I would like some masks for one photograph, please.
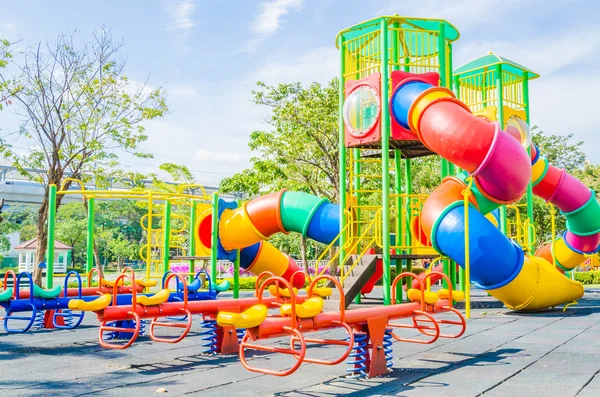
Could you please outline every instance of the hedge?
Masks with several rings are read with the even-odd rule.
[[[591,271],[589,272],[576,272],[575,275],[575,280],[580,282],[585,285],[596,284],[600,284],[600,271]]]

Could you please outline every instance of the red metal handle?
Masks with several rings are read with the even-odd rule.
[[[302,270],[297,270],[299,271],[294,272],[290,278],[290,284],[294,285],[294,281],[296,277],[302,275],[302,276],[304,279],[305,282],[307,278],[310,285],[312,279],[310,275]]]
[[[403,272],[396,277],[393,282],[391,286],[391,303],[392,305],[396,304],[396,291],[398,282],[404,278],[409,277],[413,279],[417,280],[418,288],[421,293],[421,311],[425,311],[426,307],[425,304],[424,289],[424,285],[422,280],[415,273],[409,272]]]
[[[165,280],[164,285],[164,286],[168,288],[168,284],[171,279],[175,277],[180,278],[178,279],[182,282],[183,294],[184,294],[183,305],[182,310],[187,311],[188,301],[188,295],[187,284],[185,279],[181,274],[177,273],[170,273]]]
[[[122,350],[127,348],[133,344],[139,335],[141,322],[140,317],[135,311],[132,315],[136,323],[136,329],[117,327],[107,326],[107,321],[103,321],[99,329],[99,342],[101,347],[105,348],[116,349]],[[113,343],[107,343],[103,338],[104,332],[116,332],[131,333],[132,337],[126,342],[121,344]]]
[[[332,282],[336,287],[340,295],[340,305],[339,309],[340,315],[340,322],[343,323],[345,322],[345,297],[343,288],[337,279],[336,279],[330,275],[321,275],[312,280],[312,281],[308,287],[307,292],[308,298],[312,298],[312,293],[317,284],[321,280],[328,280]]]
[[[16,273],[12,270],[8,270],[5,274],[3,280],[3,290],[6,290],[7,288],[8,277],[10,274],[13,278],[13,291],[12,298],[15,299],[16,292],[18,288],[17,282],[17,278]]]
[[[423,334],[432,338],[426,340],[411,338],[404,338],[400,337],[394,333],[392,333],[393,338],[400,342],[404,342],[422,344],[430,344],[435,342],[440,336],[440,330],[438,321],[425,311],[415,310],[412,319],[412,324],[388,323],[388,327],[399,329],[416,329]],[[414,318],[418,316],[425,317],[425,319],[420,318],[417,320]],[[423,325],[420,323],[428,323],[432,325]],[[429,333],[428,331],[434,331],[433,333]]]
[[[158,321],[158,317],[153,319],[150,325],[150,331],[149,333],[150,337],[153,341],[165,343],[177,343],[184,339],[188,334],[191,329],[192,325],[192,315],[188,309],[182,309],[183,313],[186,315],[187,321],[186,323],[178,323],[162,322]],[[175,338],[171,337],[169,338],[157,337],[155,334],[155,326],[163,327],[180,328],[184,328],[183,332],[180,336]]]
[[[98,268],[94,267],[88,272],[87,277],[87,287],[92,287],[93,281],[93,274],[97,272],[98,278],[98,292],[101,293],[101,289],[102,289],[100,273]]]
[[[306,344],[311,343],[326,345],[348,346],[346,350],[338,359],[332,361],[315,359],[305,357],[303,361],[309,363],[324,365],[336,365],[346,360],[352,351],[354,346],[354,334],[352,329],[347,323],[337,322],[331,323],[343,327],[348,335],[348,340],[334,340],[328,339],[308,338],[304,338]],[[295,349],[295,343],[298,339],[293,336],[291,339],[290,344],[291,349]]]
[[[281,277],[277,276],[272,276],[266,279],[259,287],[257,278],[257,286],[256,295],[258,300],[257,304],[262,304],[263,297],[266,286],[271,284],[275,284],[277,288],[277,295],[276,299],[279,300],[279,283],[283,284],[290,292],[291,318],[292,323],[291,327],[295,329],[297,328],[296,305],[296,296],[292,287],[290,283],[286,280]]]
[[[293,348],[291,349],[285,349],[272,346],[266,346],[253,344],[249,344],[248,340],[251,335],[247,332],[240,343],[239,357],[242,364],[248,371],[277,376],[287,376],[295,372],[300,366],[305,359],[306,351],[306,342],[301,332],[296,329],[287,327],[283,329],[290,333],[300,344],[300,350],[298,351]],[[253,367],[249,365],[244,354],[246,349],[264,351],[272,353],[278,353],[291,355],[296,358],[296,363],[291,368],[282,371],[278,371],[261,368]]]
[[[437,271],[433,271],[429,273],[423,278],[423,284],[427,286],[427,279],[431,277],[435,274],[436,274],[442,277],[446,282],[448,286],[449,298],[450,296],[451,298],[453,289],[452,288],[452,284],[450,278],[445,274],[441,272]],[[449,303],[449,307],[451,310],[452,306],[452,299],[448,299]]]
[[[113,294],[112,305],[115,306],[117,305],[117,297],[119,290],[118,286],[120,281],[126,279],[126,278],[130,280],[133,287],[135,284],[135,275],[130,275],[125,273],[121,273],[116,279],[114,283],[115,287],[113,289]],[[132,314],[135,314],[136,310],[137,291],[136,288],[132,288]]]

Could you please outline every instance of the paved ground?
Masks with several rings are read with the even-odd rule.
[[[474,310],[465,335],[461,339],[441,340],[434,345],[394,344],[394,368],[390,374],[382,378],[366,380],[344,379],[345,365],[330,366],[304,365],[294,374],[285,378],[265,376],[245,371],[235,356],[209,357],[202,355],[198,320],[192,334],[176,345],[152,343],[144,337],[126,351],[103,350],[98,345],[95,317],[89,316],[81,328],[71,331],[44,331],[20,335],[0,333],[0,396],[139,396],[156,395],[166,391],[169,395],[234,396],[375,396],[392,395],[399,396],[454,397],[560,396],[595,397],[600,396],[600,307],[600,288],[587,291],[585,298],[565,312],[551,311],[528,315],[517,314],[496,308]],[[271,368],[281,367],[287,360],[268,354],[254,356],[251,363]],[[314,357],[335,357],[339,349],[322,347],[310,349],[309,354]],[[329,336],[342,335],[332,331]]]

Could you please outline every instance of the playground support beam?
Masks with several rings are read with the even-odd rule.
[[[390,206],[389,197],[390,184],[389,171],[390,121],[389,110],[387,106],[382,106],[381,111],[381,126],[382,130],[381,145],[382,167],[382,235],[383,283],[383,300],[384,305],[391,305],[390,255],[390,239],[389,210]],[[380,26],[381,52],[381,97],[387,100],[389,87],[388,42],[388,27],[387,20],[383,19]]]
[[[345,60],[344,39],[342,33],[338,39],[338,47],[340,51],[340,63],[339,90],[338,94],[339,104],[338,115],[339,113],[338,128],[339,156],[339,192],[340,230],[342,231],[339,240],[340,253],[339,256],[339,269],[343,268],[346,254],[344,249],[346,242],[346,235],[345,231],[346,225],[346,216],[345,212],[346,206],[346,195],[347,191],[346,186],[346,163],[345,130],[343,117],[344,97],[344,90],[345,80],[344,76],[345,64]]]
[[[54,265],[55,232],[56,212],[56,202],[57,186],[52,183],[49,187],[48,222],[47,227],[48,233],[47,240],[46,263],[46,289],[53,289]]]
[[[189,249],[188,253],[190,257],[195,256],[196,243],[195,238],[195,225],[196,213],[197,201],[193,199],[191,203],[190,214],[190,219],[189,242]],[[189,262],[189,267],[188,271],[189,275],[189,283],[193,282],[194,278],[195,270],[195,262],[192,258]]]
[[[165,203],[163,222],[163,266],[162,273],[165,274],[169,271],[170,243],[171,229],[170,225],[171,217],[171,202],[167,200]]]
[[[216,191],[212,196],[212,214],[211,243],[210,270],[211,281],[216,283],[217,265],[217,257],[219,236],[218,227],[218,213],[219,215],[218,206],[218,194]]]
[[[526,198],[527,202],[528,229],[528,237],[529,253],[533,255],[534,249],[534,234],[531,232],[534,227],[533,197],[532,188],[532,182],[531,180],[527,188],[527,194]],[[525,107],[526,124],[530,125],[530,112],[529,93],[528,78],[526,73],[523,78],[523,95]],[[531,154],[531,149],[532,148],[528,147],[528,153]]]
[[[87,227],[86,246],[86,273],[89,273],[93,269],[94,265],[94,240],[95,208],[95,198],[89,198],[88,201]]]
[[[503,95],[503,88],[502,69],[500,64],[498,64],[495,69],[496,85],[496,89],[498,116],[498,120],[501,129],[504,129],[504,117],[503,104],[504,100]],[[507,234],[506,213],[506,207],[501,205],[500,210],[500,229],[505,236]]]

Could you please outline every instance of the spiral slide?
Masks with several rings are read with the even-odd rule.
[[[518,201],[525,193],[533,171],[534,177],[540,167],[537,163],[546,164],[535,149],[530,157],[519,141],[512,135],[500,129],[498,123],[492,123],[472,115],[468,107],[456,99],[452,91],[426,83],[421,76],[395,70],[391,76],[395,82],[390,111],[396,122],[416,134],[426,147],[464,170],[458,177],[446,177],[423,205],[421,217],[422,232],[415,235],[428,237],[435,249],[463,266],[465,255],[465,212],[462,193],[467,187],[466,179],[470,173],[474,182],[468,208],[469,245],[471,278],[472,283],[485,290],[514,310],[537,310],[574,301],[583,295],[582,285],[567,278],[544,258],[525,256],[520,246],[506,237],[484,216],[500,205]],[[583,253],[596,249],[600,227],[600,208],[593,194],[578,181],[562,171],[550,173],[550,166],[544,165],[545,169],[534,180],[534,192],[556,204],[567,215],[569,229],[564,238],[556,243],[554,251],[558,262],[565,268],[573,267]]]
[[[321,243],[330,244],[338,236],[340,229],[339,206],[331,203],[326,199],[302,192],[292,192],[282,190],[243,203],[240,207],[233,209],[226,209],[221,213],[219,221],[219,240],[224,252],[240,249],[240,267],[258,275],[265,270],[289,280],[296,271],[301,270],[292,258],[282,253],[265,239],[276,233],[296,232]],[[204,221],[200,223],[199,236],[203,245],[210,248],[210,221]],[[297,288],[303,287],[305,280],[299,276],[292,281]]]

